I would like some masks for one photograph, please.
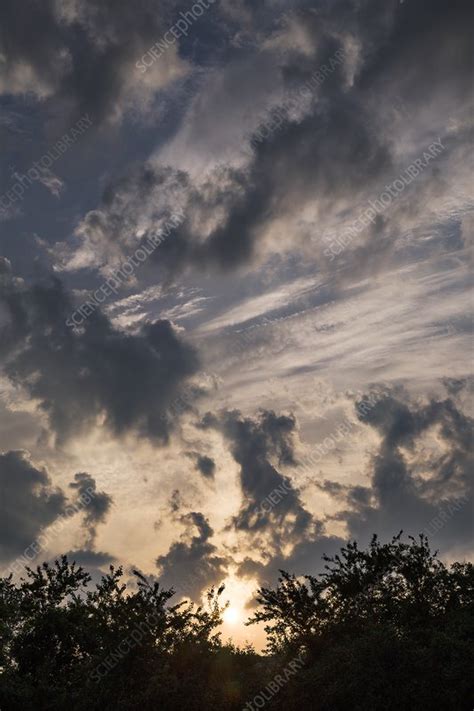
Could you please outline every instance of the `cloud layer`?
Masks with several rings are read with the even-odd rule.
[[[117,436],[133,431],[158,443],[166,443],[177,411],[167,412],[179,394],[181,385],[198,370],[198,358],[192,347],[183,343],[169,322],[163,320],[148,324],[136,335],[129,335],[114,329],[107,318],[97,310],[77,332],[67,326],[66,321],[74,309],[71,300],[58,279],[49,284],[25,287],[8,275],[4,279],[0,296],[5,315],[1,350],[5,374],[16,384],[24,388],[46,414],[51,428],[61,441],[78,434],[97,423],[99,416]]]

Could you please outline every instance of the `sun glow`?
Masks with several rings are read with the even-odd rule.
[[[228,607],[223,614],[223,621],[230,625],[235,625],[241,621],[241,616],[240,612],[237,608],[233,607]]]
[[[221,632],[224,640],[230,640],[235,644],[243,646],[248,643],[253,644],[258,652],[265,647],[265,635],[261,623],[248,627],[246,623],[254,612],[253,606],[249,605],[254,598],[258,585],[258,581],[254,579],[241,579],[232,574],[224,581],[225,587],[221,600],[221,605],[229,604],[222,614],[222,625]]]

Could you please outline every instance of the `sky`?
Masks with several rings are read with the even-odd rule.
[[[262,630],[242,625],[255,609],[255,589],[276,584],[280,568],[299,576],[323,571],[322,555],[332,555],[348,541],[425,533],[445,561],[473,559],[472,402],[472,234],[472,4],[463,0],[201,0],[195,4],[168,0],[2,0],[0,18],[0,569],[4,573],[63,554],[87,567],[95,581],[111,564],[139,570],[198,603],[207,589],[224,583],[229,605],[223,635],[261,645]]]

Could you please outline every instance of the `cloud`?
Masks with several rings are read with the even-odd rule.
[[[153,253],[148,261],[161,260],[166,252],[170,260],[175,251],[182,249],[182,236],[184,228],[178,229],[170,222],[177,212],[180,216],[187,204],[189,187],[189,182],[185,174],[167,167],[156,166],[146,163],[129,170],[128,174],[110,182],[103,193],[101,203],[98,208],[87,213],[77,227],[75,233],[81,244],[78,250],[75,245],[69,249],[61,242],[56,249],[60,268],[66,270],[88,267],[110,271],[110,267],[117,267],[137,248],[147,242],[148,237],[155,237],[161,229],[169,228],[170,233]]]
[[[258,147],[249,165],[243,168],[219,166],[195,182],[186,172],[163,165],[149,163],[132,170],[126,178],[111,183],[96,210],[89,212],[75,231],[83,245],[62,257],[63,268],[72,269],[87,266],[98,268],[117,265],[131,249],[160,227],[165,216],[178,209],[184,212],[185,219],[153,254],[147,263],[171,276],[189,269],[227,271],[250,264],[259,259],[259,244],[272,225],[317,195],[320,200],[348,197],[352,191],[360,192],[362,175],[366,185],[375,184],[390,164],[389,150],[369,132],[370,119],[352,98],[343,97],[324,112],[318,111],[299,122],[289,124],[287,128]],[[290,247],[284,239],[281,246],[282,251]]]
[[[207,455],[203,455],[197,452],[187,452],[186,454],[190,459],[194,460],[196,469],[198,471],[207,479],[214,479],[215,472],[216,466],[215,461]]]
[[[146,0],[139,0],[134,6],[118,5],[108,0],[69,0],[65,2],[50,0],[40,3],[30,0],[25,3],[24,10],[29,22],[24,23],[13,0],[6,0],[2,4],[0,19],[0,93],[23,95],[28,93],[42,100],[56,100],[63,110],[67,106],[76,114],[90,113],[96,125],[105,120],[116,120],[132,105],[145,111],[156,92],[186,73],[188,65],[179,57],[176,46],[171,46],[146,74],[141,74],[136,65],[142,55],[168,30],[171,23],[173,3],[163,0],[157,7]]]
[[[342,539],[327,534],[323,523],[306,509],[290,478],[277,470],[276,464],[297,468],[294,438],[296,422],[293,416],[278,415],[272,411],[261,411],[256,418],[245,417],[237,411],[205,415],[200,426],[204,429],[214,428],[222,432],[230,447],[231,454],[240,466],[240,483],[243,501],[238,514],[234,516],[228,529],[247,534],[247,542],[240,538],[240,550],[245,552],[245,545],[250,543],[251,549],[261,551],[259,557],[245,555],[237,565],[237,575],[246,578],[257,579],[260,584],[275,583],[280,568],[303,574],[322,568],[322,554],[335,552],[343,543]]]
[[[436,0],[299,0],[290,4],[221,0],[142,75],[135,63],[187,7],[173,0],[118,5],[114,0],[25,0],[26,26],[13,0],[5,0],[0,10],[0,88],[5,104],[0,123],[13,142],[12,162],[42,153],[45,141],[64,132],[57,124],[87,112],[95,125],[77,160],[69,160],[64,180],[45,173],[43,185],[58,198],[53,219],[32,193],[20,226],[13,220],[6,246],[22,274],[37,273],[47,256],[67,283],[84,290],[116,268],[178,211],[184,217],[130,280],[123,295],[71,332],[64,323],[75,307],[60,281],[29,286],[12,276],[8,262],[0,260],[0,355],[3,374],[33,401],[25,413],[9,405],[0,415],[13,423],[3,438],[9,449],[29,446],[46,420],[59,445],[101,425],[122,440],[129,432],[165,445],[187,412],[195,414],[202,389],[192,383],[200,361],[220,378],[202,426],[212,428],[213,449],[182,436],[195,470],[193,493],[219,496],[225,484],[226,505],[206,512],[212,525],[174,494],[162,519],[180,520],[187,530],[162,559],[165,578],[174,584],[174,561],[186,590],[195,595],[226,571],[229,561],[217,546],[232,540],[241,575],[273,576],[279,566],[302,574],[319,568],[321,554],[335,552],[343,535],[365,537],[431,529],[444,552],[466,551],[472,490],[467,477],[468,385],[469,321],[468,268],[472,238],[471,172],[466,149],[472,138],[470,37],[472,2]],[[355,436],[320,463],[323,473],[299,477],[297,437],[317,438],[337,426],[338,406],[314,395],[314,375],[331,388],[367,389],[371,383],[387,383],[386,397],[359,422]],[[333,261],[325,253],[328,239],[337,239],[429,145],[440,137],[446,149]],[[78,555],[109,556],[90,550],[110,511],[110,495],[98,491],[96,507],[85,513]],[[418,393],[434,393],[449,362],[446,397],[417,398],[389,385],[401,381]],[[184,491],[172,450],[159,473]],[[330,517],[322,519],[314,490],[331,498]],[[301,429],[292,415],[279,415],[268,408],[286,408],[295,401]],[[322,80],[316,79],[338,51],[343,58]],[[238,466],[237,492],[224,477],[236,469],[220,439]],[[362,472],[362,456],[373,446],[369,467]],[[75,491],[94,481],[79,473]],[[197,578],[186,582],[188,560]],[[336,403],[348,417],[348,399]],[[187,338],[172,324],[185,322]],[[200,360],[192,346],[200,339]],[[276,489],[277,505],[268,499]]]
[[[388,394],[367,411],[358,411],[358,418],[377,431],[381,438],[378,450],[371,459],[368,472],[369,486],[334,486],[330,481],[321,486],[329,494],[351,506],[336,513],[335,519],[346,522],[349,536],[366,542],[374,532],[387,539],[402,530],[412,535],[425,532],[444,553],[451,551],[465,552],[472,546],[473,470],[472,440],[474,420],[462,412],[451,398],[412,402],[406,393],[402,391],[396,396]],[[364,398],[356,405],[363,408]]]
[[[0,454],[0,489],[2,493],[0,500],[0,562],[7,562],[22,554],[26,548],[36,540],[40,533],[60,516],[64,515],[66,507],[66,498],[61,490],[53,486],[46,470],[38,468],[32,463],[26,451],[9,451]]]
[[[172,429],[181,414],[190,409],[199,389],[189,385],[180,408],[176,407],[183,385],[198,369],[198,358],[194,349],[182,341],[168,321],[163,320],[145,324],[137,335],[129,335],[113,328],[106,316],[97,311],[76,331],[66,326],[66,321],[75,308],[59,280],[29,288],[7,275],[0,286],[0,305],[5,314],[0,350],[4,372],[14,383],[20,385],[38,402],[60,443],[97,424],[100,418],[117,437],[132,431],[158,444],[166,444]]]
[[[156,563],[159,570],[160,583],[165,587],[173,587],[179,595],[189,597],[197,602],[201,594],[212,586],[220,583],[226,574],[228,562],[226,558],[216,555],[217,547],[211,542],[214,532],[204,515],[199,512],[191,512],[180,517],[181,523],[185,524],[187,529],[182,541],[174,542],[167,553],[158,557]],[[197,528],[197,535],[191,536],[192,528]]]
[[[302,504],[298,492],[294,487],[290,479],[279,472],[273,462],[289,466],[296,465],[292,439],[296,424],[295,420],[292,416],[278,415],[271,411],[262,411],[257,419],[243,417],[239,411],[205,415],[200,426],[205,429],[211,427],[220,430],[230,445],[230,450],[235,460],[240,466],[240,483],[243,499],[239,512],[232,520],[232,527],[237,531],[265,535],[273,549],[278,550],[290,542],[295,542],[312,527],[312,517]],[[269,499],[278,492],[276,505]]]
[[[84,518],[83,527],[86,533],[85,550],[91,550],[94,546],[97,534],[97,525],[105,521],[113,502],[112,497],[104,491],[100,492],[97,489],[95,478],[84,472],[74,474],[74,481],[69,484],[69,487],[76,490],[78,500],[83,495],[91,499],[84,509]]]
[[[53,485],[46,469],[37,467],[33,464],[29,453],[22,450],[0,453],[0,487],[2,494],[0,505],[0,562],[6,562],[25,554],[25,550],[32,552],[31,545],[37,541],[41,533],[58,519],[71,516],[70,507],[75,507],[84,517],[83,527],[87,535],[84,549],[75,551],[74,555],[77,562],[84,565],[99,566],[113,561],[113,557],[108,554],[96,552],[93,548],[97,532],[97,525],[104,522],[112,503],[112,498],[104,492],[97,492],[95,479],[86,473],[77,473],[69,487],[77,492],[75,499],[68,501],[63,491]],[[86,505],[81,498],[84,495],[89,500]]]
[[[182,124],[195,127],[192,135],[177,136],[153,161],[158,174],[173,162],[173,155],[187,150],[186,141],[204,145],[206,152],[222,156],[221,163],[195,180],[175,165],[177,175],[186,176],[192,193],[188,225],[183,225],[173,245],[162,251],[169,268],[197,267],[230,268],[253,262],[280,221],[283,232],[278,249],[286,248],[296,235],[289,235],[303,209],[314,203],[311,229],[323,227],[324,217],[347,212],[366,192],[384,184],[396,158],[407,152],[407,145],[397,145],[391,126],[394,93],[417,117],[409,123],[425,136],[435,125],[420,125],[423,103],[438,101],[441,111],[430,110],[431,120],[445,115],[447,83],[459,104],[465,105],[470,74],[469,49],[470,4],[460,0],[451,5],[448,13],[443,2],[401,3],[395,0],[383,4],[339,1],[331,4],[299,2],[284,19],[274,6],[253,10],[241,4],[238,9],[215,5],[206,16],[206,32],[219,28],[219,43],[207,43],[203,25],[196,27],[196,42],[206,46],[198,59],[217,68],[210,79],[197,87]],[[171,58],[170,78],[178,75],[190,52],[185,41],[170,49],[142,76],[133,61],[165,32],[181,8],[179,3],[161,2],[158,13],[144,0],[132,8],[94,0],[27,3],[31,26],[27,31],[17,23],[13,0],[7,1],[4,8],[5,78],[15,92],[12,67],[22,66],[35,73],[31,86],[47,83],[46,94],[54,94],[98,116],[120,116],[140,82],[148,82],[155,69],[166,75]],[[254,116],[250,110],[256,96],[265,96],[269,110],[280,105],[332,57],[338,49],[345,50],[346,62],[329,75],[275,133],[261,144],[246,167],[231,167],[223,148],[248,116],[248,138],[261,122],[262,106]],[[100,253],[103,241],[113,244],[118,208],[104,201],[96,210],[104,216],[103,234],[95,246]],[[141,228],[139,217],[131,216],[117,234],[117,249],[126,247],[124,232]],[[146,195],[137,197],[143,208],[132,211],[144,215],[151,210]],[[386,251],[377,229],[370,245]],[[87,234],[95,234],[91,216],[82,223]],[[438,68],[434,82],[426,57],[430,57]],[[130,210],[132,204],[123,185],[120,193]],[[148,88],[152,93],[162,85],[156,77]],[[213,142],[220,126],[225,127],[216,147]],[[233,104],[238,104],[243,114],[238,116]],[[423,18],[430,16],[429,33]],[[232,188],[219,190],[219,182]],[[30,28],[41,28],[40,36]]]
[[[452,177],[465,171],[462,149],[468,139],[467,83],[469,79],[469,3],[459,0],[447,14],[444,3],[358,3],[342,2],[297,5],[282,26],[278,12],[255,12],[242,8],[234,15],[223,5],[222,13],[228,21],[248,27],[247,11],[254,17],[251,52],[266,38],[264,48],[255,54],[251,80],[242,68],[244,52],[235,51],[215,72],[187,108],[183,131],[139,168],[134,167],[125,179],[112,180],[99,206],[82,220],[77,233],[83,243],[77,254],[88,254],[90,268],[102,268],[125,256],[145,232],[159,228],[166,203],[170,212],[179,203],[187,218],[147,264],[173,278],[184,270],[227,271],[258,264],[270,253],[291,251],[298,243],[326,274],[335,271],[325,256],[321,235],[329,230],[341,233],[346,222],[354,221],[365,207],[434,139],[443,136],[450,153],[439,159],[443,175],[433,166],[407,190],[402,199],[369,229],[363,231],[348,251],[350,269],[345,280],[384,268],[394,257],[396,234],[429,222],[433,208],[451,194]],[[268,97],[268,114],[297,94],[297,110],[284,110],[287,119],[252,150],[245,163],[212,146],[213,139],[225,144],[228,139],[216,138],[223,122],[226,134],[241,135],[242,116],[222,118],[215,107],[227,106],[226,94],[241,98],[244,105],[257,86]],[[189,156],[188,143],[205,145],[213,158],[198,171],[172,156]],[[302,96],[298,92],[339,52],[344,52],[344,61]],[[261,107],[257,115],[245,110],[248,141],[262,122]],[[440,70],[434,83],[426,57],[431,57]],[[77,256],[66,260],[70,269],[86,263]],[[403,117],[394,105],[394,94],[404,108]],[[433,205],[423,215],[418,208],[421,202]],[[425,31],[424,17],[430,16],[430,32]],[[457,101],[455,111],[445,92]],[[426,117],[423,102],[433,108]]]
[[[238,575],[244,578],[256,579],[259,586],[275,586],[281,569],[299,576],[310,574],[314,575],[324,572],[325,563],[323,556],[336,554],[346,542],[342,537],[321,534],[301,539],[287,555],[281,552],[270,556],[266,555],[263,561],[254,559],[248,556],[239,564],[237,569]],[[249,606],[255,604],[251,602]]]
[[[282,430],[274,413],[260,424],[235,412],[216,417],[207,414],[202,426],[220,428],[230,443],[232,455],[241,466],[241,484],[245,502],[232,522],[237,530],[251,532],[254,547],[257,532],[269,527],[268,535],[259,558],[247,555],[238,565],[238,574],[247,578],[255,578],[261,583],[273,584],[280,568],[299,574],[323,572],[322,556],[333,554],[349,538],[367,542],[375,532],[383,539],[390,539],[401,530],[412,536],[424,532],[444,554],[465,555],[472,547],[473,471],[472,441],[474,421],[462,412],[453,399],[412,400],[403,387],[391,390],[384,388],[374,400],[368,393],[355,403],[357,419],[378,432],[380,439],[377,452],[371,457],[367,473],[370,483],[357,485],[318,479],[315,471],[314,482],[319,490],[324,491],[336,503],[336,512],[319,521],[303,507],[295,490],[291,487],[287,498],[281,496],[274,507],[267,506],[263,518],[255,515],[255,503],[267,496],[272,486],[284,482],[284,477],[271,465],[270,457],[295,465],[293,445],[286,439],[296,425],[287,423]],[[344,537],[327,533],[332,521],[344,525],[347,533]],[[467,383],[459,380],[456,384],[456,394],[460,400]],[[445,386],[452,390],[452,381],[448,379]]]
[[[199,455],[196,464],[197,469],[201,472],[204,477],[209,478],[214,478],[215,468],[215,464],[214,460],[207,456],[203,455]]]

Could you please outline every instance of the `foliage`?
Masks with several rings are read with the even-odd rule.
[[[318,577],[306,576],[302,581],[282,571],[277,590],[260,589],[258,600],[261,606],[250,622],[265,621],[270,653],[288,656],[304,653],[306,668],[283,688],[271,708],[287,708],[294,697],[316,709],[326,710],[345,709],[472,709],[473,689],[472,681],[474,629],[474,569],[472,565],[456,563],[449,570],[430,550],[426,536],[403,544],[401,534],[383,546],[374,535],[368,550],[360,550],[356,542],[351,542],[333,558],[326,557],[325,573]]]
[[[267,697],[267,709],[363,710],[392,709],[472,709],[472,691],[474,575],[472,564],[454,563],[449,569],[431,552],[425,537],[405,543],[398,537],[383,545],[374,537],[367,551],[350,542],[335,558],[326,558],[325,574],[298,579],[282,571],[276,590],[261,588],[257,599],[260,605],[249,624],[264,622],[268,638],[267,655],[257,655],[250,646],[243,649],[222,642],[218,630],[224,608],[221,602],[223,589],[208,591],[207,604],[199,608],[188,602],[172,604],[173,593],[135,571],[136,583],[129,589],[123,582],[123,570],[112,567],[97,586],[88,591],[89,574],[64,558],[28,571],[26,577],[16,585],[10,576],[0,580],[0,710],[5,711],[60,711],[154,709],[174,710],[241,709],[273,680],[299,654],[301,667]]]

